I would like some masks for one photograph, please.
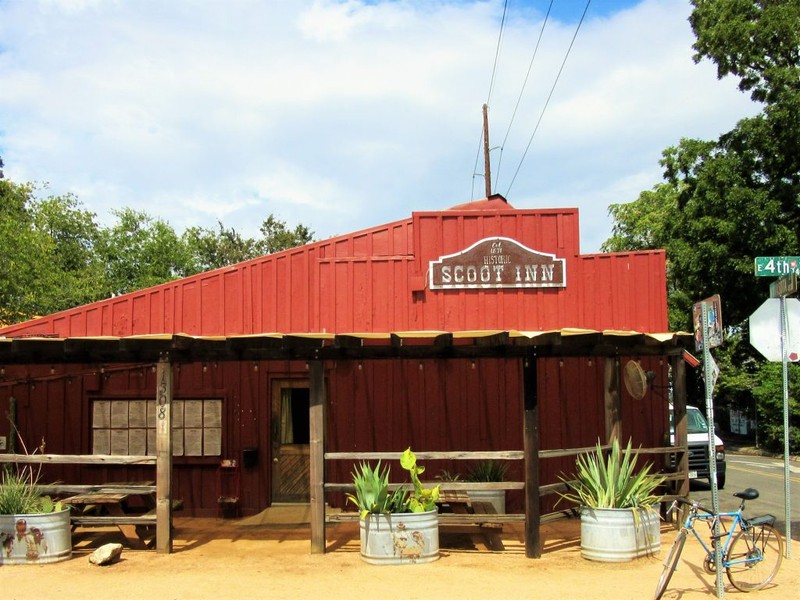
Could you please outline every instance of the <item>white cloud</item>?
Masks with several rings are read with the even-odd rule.
[[[178,229],[193,225],[215,227],[217,220],[252,236],[270,212],[291,223],[303,222],[321,238],[405,217],[412,211],[444,208],[483,194],[483,178],[474,176],[481,124],[481,104],[486,101],[503,2],[345,1],[174,1],[103,2],[87,0],[13,0],[0,4],[0,144],[7,178],[50,182],[52,193],[72,192],[106,223],[112,208],[131,207],[165,219]],[[584,250],[593,252],[610,233],[607,204],[630,200],[660,181],[660,151],[684,137],[713,138],[756,110],[730,81],[717,82],[713,64],[693,64],[688,0],[622,0],[592,4],[525,160],[519,165],[584,7],[562,2],[560,15],[569,19],[549,23],[504,150],[492,153],[497,192],[504,193],[520,165],[508,198],[515,207],[580,206]],[[492,146],[502,143],[541,25],[541,2],[525,9],[512,2],[490,108]]]

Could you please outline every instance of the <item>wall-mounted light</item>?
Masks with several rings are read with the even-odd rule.
[[[471,363],[471,368],[472,370],[476,369],[476,365],[475,360],[472,360]]]
[[[360,372],[363,368],[362,362],[359,361],[357,367]]]
[[[253,363],[253,370],[258,373],[259,367],[258,363]]]
[[[422,371],[423,369],[423,363],[421,362],[419,362],[419,370]]]
[[[203,363],[202,370],[205,374],[206,371],[207,373],[208,367],[207,363]]]

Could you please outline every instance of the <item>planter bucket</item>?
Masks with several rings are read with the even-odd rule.
[[[0,552],[0,565],[19,564],[37,564],[61,561],[71,558],[72,546],[70,516],[70,510],[66,509],[59,512],[42,514],[0,515],[0,541],[2,545]]]
[[[638,524],[634,517],[634,511],[630,509],[594,509],[583,507],[581,511],[581,556],[587,559],[604,562],[625,562],[639,557],[656,554],[660,549],[660,521],[657,508],[651,511],[638,509]]]
[[[484,502],[492,504],[497,514],[506,514],[506,497],[505,490],[469,490],[468,495],[471,502]]]
[[[400,565],[432,562],[439,558],[438,512],[434,510],[429,512],[380,515],[370,514],[360,521],[361,558],[367,563],[379,565]]]

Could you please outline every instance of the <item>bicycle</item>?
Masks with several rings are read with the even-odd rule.
[[[726,569],[727,578],[736,589],[745,592],[761,589],[773,580],[782,562],[783,544],[780,536],[774,528],[775,516],[763,515],[747,520],[742,515],[746,501],[758,498],[760,493],[752,487],[732,495],[742,500],[737,511],[715,513],[697,502],[678,497],[669,508],[669,514],[679,505],[688,505],[689,512],[667,556],[655,593],[654,600],[660,600],[676,568],[689,533],[694,535],[706,551],[703,565],[705,572],[716,574],[716,543],[722,543],[721,552],[722,567]],[[706,544],[695,528],[695,521],[701,521],[707,524],[710,532],[710,544]],[[726,532],[724,519],[732,519]],[[714,535],[716,523],[720,526],[720,533]]]

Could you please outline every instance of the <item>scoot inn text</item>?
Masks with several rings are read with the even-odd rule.
[[[434,290],[484,288],[549,288],[566,286],[565,260],[557,258],[553,255],[529,249],[513,239],[496,237],[480,240],[462,252],[444,256],[429,263],[430,288]]]

